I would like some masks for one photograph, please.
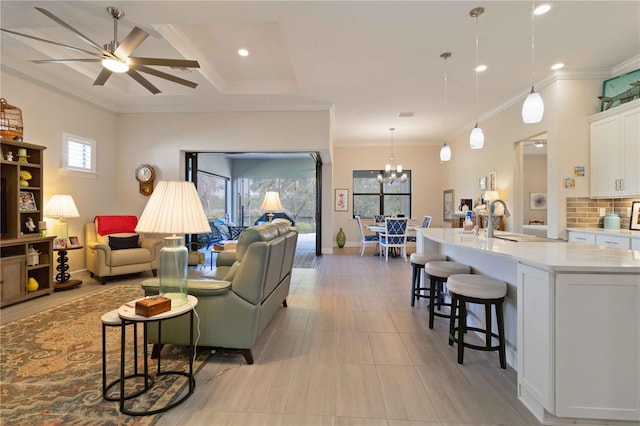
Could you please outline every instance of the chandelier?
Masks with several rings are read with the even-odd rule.
[[[391,136],[391,155],[389,159],[389,163],[386,163],[384,173],[379,173],[377,177],[378,182],[382,183],[389,184],[403,183],[407,181],[407,174],[403,173],[403,169],[401,164],[395,164],[395,161],[393,149],[393,132],[396,128],[390,128]]]

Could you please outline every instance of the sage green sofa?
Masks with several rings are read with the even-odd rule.
[[[188,280],[188,292],[198,298],[197,313],[200,319],[200,335],[197,342],[197,346],[239,349],[249,365],[253,363],[252,347],[277,312],[281,305],[286,307],[286,298],[289,292],[291,276],[298,235],[296,231],[292,231],[288,225],[283,223],[274,223],[245,229],[239,236],[233,266],[218,266],[216,278],[192,280]],[[162,322],[162,336],[158,337],[158,329],[155,323],[149,324],[149,342],[155,344],[154,352],[160,350],[164,344],[188,345],[189,316],[184,316]],[[142,285],[146,295],[154,295],[159,293],[159,278],[145,280]],[[194,336],[197,336],[197,321],[194,321]]]

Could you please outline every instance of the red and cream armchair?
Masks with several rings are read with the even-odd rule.
[[[85,225],[86,257],[86,266],[92,277],[100,277],[101,284],[105,285],[107,277],[150,271],[156,276],[159,263],[159,254],[162,244],[162,239],[146,237],[145,235],[136,233],[137,216],[96,216],[94,221]]]

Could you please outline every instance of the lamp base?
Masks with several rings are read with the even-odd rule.
[[[55,225],[54,223],[53,231],[57,238],[63,240],[68,240],[68,224],[62,217]]]
[[[187,303],[188,288],[187,284],[188,264],[188,251],[184,243],[184,238],[180,236],[174,236],[170,237],[166,237],[164,245],[160,250],[159,265],[159,294],[171,299],[172,308],[178,307]]]

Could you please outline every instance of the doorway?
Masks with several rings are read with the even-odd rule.
[[[521,203],[522,207],[521,224],[523,233],[546,237],[547,232],[547,132],[519,142],[519,148],[515,151],[521,154],[521,161],[515,163],[521,165],[521,169],[520,173],[521,177]]]
[[[205,191],[210,195],[200,194],[213,199],[203,201],[203,205],[209,205],[216,208],[207,214],[210,220],[217,219],[239,226],[254,226],[262,220],[262,216],[268,212],[259,210],[267,190],[278,190],[283,208],[282,216],[289,217],[298,230],[299,236],[299,250],[306,250],[304,264],[315,263],[315,257],[321,255],[321,172],[322,164],[319,154],[314,152],[298,153],[239,153],[193,152],[186,154],[186,180],[194,182],[199,192]]]

